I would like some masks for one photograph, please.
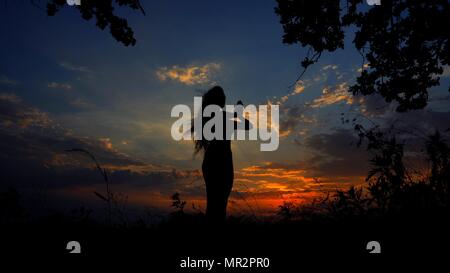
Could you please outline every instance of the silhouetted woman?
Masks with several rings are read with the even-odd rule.
[[[219,86],[215,86],[208,91],[203,95],[202,106],[202,112],[209,105],[217,105],[223,110],[223,131],[224,133],[223,140],[214,139],[209,141],[204,138],[195,141],[195,153],[204,150],[204,157],[202,165],[202,171],[206,186],[207,202],[206,215],[208,220],[215,222],[223,222],[226,217],[226,209],[229,195],[232,189],[234,177],[233,161],[230,141],[226,137],[226,117],[224,109],[226,98],[223,89]],[[247,119],[241,118],[245,124],[245,129],[249,130],[251,125]],[[202,120],[202,133],[203,127],[211,117],[203,117]],[[235,130],[239,121],[233,120]],[[241,100],[237,104],[243,105]],[[200,113],[199,117],[203,116]]]

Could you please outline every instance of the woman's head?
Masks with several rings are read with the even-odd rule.
[[[225,102],[226,98],[224,92],[224,90],[219,86],[214,86],[205,93],[202,98],[202,113],[201,113],[196,117],[202,119],[202,128],[205,123],[211,118],[209,117],[202,117],[203,110],[208,106],[211,105],[217,105],[222,108],[226,107],[225,106]],[[209,143],[209,141],[203,138],[200,140],[195,140],[195,153],[197,153],[202,150],[206,149]],[[194,127],[192,126],[191,130],[194,131]],[[200,131],[203,132],[203,129]]]
[[[219,86],[215,86],[210,89],[203,95],[202,102],[202,108],[204,109],[206,106],[211,105],[217,105],[221,107],[222,109],[225,105],[225,102],[226,98],[224,92],[224,90]]]

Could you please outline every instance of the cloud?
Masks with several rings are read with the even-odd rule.
[[[301,180],[304,182],[310,182],[314,181],[310,178],[304,177],[305,171],[300,163],[293,165],[288,164],[284,163],[268,162],[264,162],[263,164],[246,167],[241,169],[238,177],[243,178],[256,178],[264,180],[273,180],[272,183],[278,182],[278,184],[282,184],[292,182],[297,182]],[[262,187],[268,187],[265,183]],[[286,184],[282,188],[287,188]]]
[[[306,114],[307,110],[307,107],[300,105],[293,106],[287,106],[282,108],[282,113],[280,119],[280,137],[286,137],[293,133],[297,127],[301,127],[303,125],[310,125],[316,122],[314,118]]]
[[[394,102],[386,103],[385,99],[381,95],[377,94],[372,94],[370,95],[360,95],[354,96],[354,100],[358,102],[358,108],[361,114],[367,117],[373,118],[374,117],[381,117],[387,113],[394,111],[398,104]]]
[[[49,88],[56,89],[60,89],[67,90],[67,91],[72,89],[72,86],[70,84],[66,83],[59,83],[55,82],[51,82],[47,84],[48,89]]]
[[[9,94],[0,94],[0,128],[1,150],[0,159],[2,166],[11,164],[15,167],[9,171],[16,170],[23,164],[25,165],[42,166],[44,172],[44,166],[55,168],[62,167],[73,169],[91,168],[92,164],[86,157],[78,157],[73,153],[69,155],[65,151],[69,149],[80,148],[87,150],[96,156],[99,161],[114,170],[147,172],[169,172],[173,174],[173,167],[155,165],[131,158],[129,155],[122,153],[114,148],[112,139],[109,137],[103,137],[96,139],[76,136],[72,131],[61,126],[50,118],[48,114],[36,108],[24,104],[20,98],[15,95]],[[15,162],[21,162],[22,164],[12,164]]]
[[[273,162],[269,161],[243,168],[235,172],[235,182],[234,191],[238,192],[239,196],[243,196],[254,205],[258,207],[263,206],[265,210],[275,210],[283,201],[306,202],[310,202],[315,198],[322,197],[327,192],[334,191],[337,189],[342,189],[361,181],[362,179],[357,180],[350,177],[339,177],[315,176],[308,162],[291,162],[287,163]]]
[[[330,133],[316,134],[309,137],[301,144],[316,154],[317,155],[308,160],[307,164],[309,168],[311,175],[322,177],[322,176],[331,177],[364,177],[367,173],[369,167],[368,162],[369,156],[366,150],[362,147],[357,146],[359,139],[352,130],[342,129],[337,129]]]
[[[88,68],[84,66],[80,66],[74,65],[70,63],[66,62],[60,62],[59,66],[60,65],[63,68],[69,71],[85,73],[92,73],[92,71]]]
[[[383,121],[382,128],[387,130],[388,129],[394,130],[390,127],[393,127],[398,132],[414,132],[420,135],[428,135],[433,133],[437,130],[444,132],[450,129],[450,112],[448,111],[417,110],[406,114],[400,113],[394,111],[390,112],[383,116]]]
[[[309,105],[314,108],[320,107],[327,106],[339,103],[344,102],[347,104],[352,104],[354,100],[354,98],[352,94],[348,92],[348,86],[347,82],[343,82],[333,87],[335,88],[331,89],[327,87],[322,89],[322,95],[318,98],[313,100],[313,102]]]
[[[448,78],[450,77],[450,66],[445,66],[443,70],[443,75],[442,73],[441,77]]]
[[[327,70],[335,70],[339,67],[338,66],[334,64],[330,64],[325,66],[324,67],[323,65],[322,70],[326,71]]]
[[[9,85],[16,85],[20,83],[16,81],[11,79],[4,75],[0,75],[0,84]]]
[[[358,72],[360,73],[364,70],[368,69],[370,67],[369,63],[365,63],[361,66],[363,67],[358,68],[357,71]]]
[[[95,104],[80,98],[78,98],[70,102],[71,105],[78,108],[87,109],[93,109],[97,106]]]
[[[21,101],[20,97],[12,93],[0,93],[0,101],[12,103],[17,103],[21,102]]]
[[[301,81],[299,82],[295,85],[294,90],[291,94],[292,95],[298,94],[302,93],[305,89],[305,86],[304,85]]]
[[[121,141],[108,136],[90,138],[77,136],[74,132],[61,126],[50,118],[49,114],[38,109],[27,105],[16,95],[2,93],[0,97],[0,118],[4,122],[0,123],[0,163],[3,169],[1,186],[11,185],[17,188],[28,188],[33,184],[44,184],[47,190],[55,193],[62,200],[62,194],[69,194],[81,200],[94,197],[92,190],[104,191],[104,181],[87,156],[76,152],[69,153],[64,151],[73,148],[82,148],[94,154],[103,167],[107,169],[113,190],[118,190],[129,195],[130,204],[160,205],[170,205],[170,195],[177,190],[189,201],[204,204],[204,186],[200,169],[182,170],[172,166],[153,164],[139,160],[121,152],[115,144]],[[338,186],[344,186],[347,180],[343,178],[333,180],[327,177],[325,172],[317,183],[313,175],[319,174],[314,163],[306,162],[285,163],[269,162],[247,167],[236,171],[235,187],[230,200],[230,211],[237,214],[247,202],[257,204],[267,210],[274,210],[285,200],[306,201],[321,195],[324,189],[334,189]],[[157,201],[149,198],[155,194],[159,196]],[[143,192],[148,193],[148,200],[143,197]],[[243,198],[250,199],[244,202]]]
[[[186,170],[178,169],[168,165],[154,164],[134,158],[118,150],[114,145],[114,138],[107,136],[96,138],[78,136],[71,130],[63,127],[51,118],[49,114],[37,108],[25,104],[21,98],[14,94],[0,93],[0,163],[2,170],[0,180],[0,188],[13,187],[22,192],[29,192],[35,186],[45,187],[46,193],[52,194],[50,201],[59,209],[67,207],[66,196],[70,195],[75,206],[91,198],[98,202],[92,192],[96,190],[100,192],[104,191],[104,181],[90,158],[81,152],[67,152],[67,150],[79,148],[89,151],[108,172],[111,186],[114,191],[132,195],[129,199],[131,205],[137,205],[131,202],[143,203],[138,192],[149,192],[148,199],[144,205],[165,205],[170,206],[170,197],[175,191],[190,194],[189,198],[203,198],[204,190],[197,185],[202,183],[200,170]],[[149,197],[158,194],[158,201],[154,201]],[[194,188],[193,181],[197,183]]]
[[[47,114],[43,112],[36,108],[30,107],[26,107],[22,102],[21,98],[14,94],[0,93],[0,128],[6,130],[15,131],[22,130],[28,128],[47,128],[50,126],[51,122]]]
[[[188,85],[201,84],[211,83],[213,81],[213,77],[221,68],[221,64],[215,63],[209,63],[202,66],[197,66],[193,65],[185,67],[180,67],[175,65],[170,68],[166,67],[159,68],[156,72],[158,79],[162,81],[170,80],[177,81],[184,84]]]
[[[286,103],[290,97],[303,93],[306,87],[305,82],[301,80],[299,80],[294,86],[293,91],[290,93],[286,95],[281,97],[278,101],[270,102],[273,104],[282,105]]]
[[[99,138],[99,141],[102,147],[107,150],[111,150],[111,151],[113,150],[113,146],[110,138]]]

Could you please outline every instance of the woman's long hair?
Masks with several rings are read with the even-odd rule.
[[[202,137],[199,141],[194,139],[194,155],[201,151],[205,151],[211,142],[207,140],[203,137],[203,127],[212,117],[203,117],[202,113],[203,113],[204,109],[209,105],[217,105],[222,108],[225,106],[225,97],[224,90],[219,86],[214,86],[205,93],[202,97],[202,103],[201,112],[197,114],[197,115],[194,119],[201,119],[201,130],[200,134]],[[193,136],[195,135],[194,126],[195,121],[193,119],[191,129],[191,132],[194,132]]]

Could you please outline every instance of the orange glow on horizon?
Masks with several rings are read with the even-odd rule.
[[[231,215],[275,215],[280,206],[285,202],[291,202],[298,205],[307,204],[331,192],[348,188],[352,185],[359,185],[364,183],[364,177],[307,177],[308,171],[295,166],[277,166],[269,161],[263,164],[243,168],[235,172],[235,178],[233,190],[230,196],[228,208]],[[189,178],[197,179],[197,184],[193,185],[182,181],[177,189],[172,192],[166,190],[165,193],[149,189],[132,189],[123,183],[119,185],[112,185],[113,192],[117,192],[126,198],[127,205],[149,208],[156,208],[160,211],[169,213],[173,210],[171,196],[174,192],[179,192],[182,200],[187,201],[186,211],[193,212],[205,212],[206,204],[203,182],[200,171],[192,171],[176,177],[185,179]],[[96,191],[102,193],[106,190],[103,182],[94,185],[73,187],[59,191],[58,194],[71,198],[77,198],[97,202],[102,202],[92,193]],[[192,189],[197,189],[195,195]]]

